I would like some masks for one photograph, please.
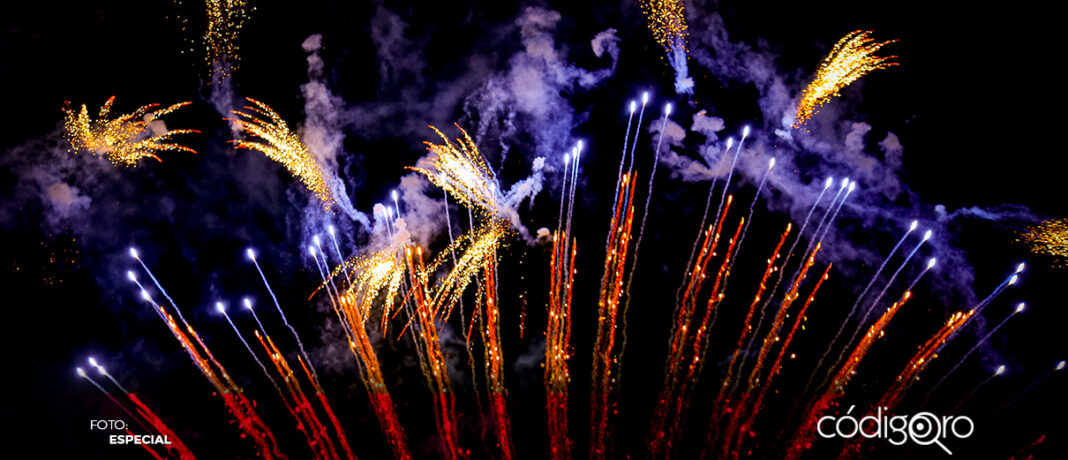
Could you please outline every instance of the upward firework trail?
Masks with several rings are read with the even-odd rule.
[[[917,228],[919,222],[914,220],[907,231],[895,245],[874,273],[871,279],[858,296],[846,317],[844,318],[840,327],[827,349],[833,348],[849,320],[855,315],[860,304],[864,297],[874,284],[890,260],[912,232]],[[822,358],[816,366],[817,370],[822,364]]]
[[[687,34],[687,27],[683,2],[678,0],[641,0],[639,4],[648,21],[648,25],[655,39],[666,52],[671,65],[676,70],[676,79],[675,86],[678,94],[691,94],[693,89],[693,79],[688,77],[686,40]]]
[[[862,31],[858,30],[848,34],[838,41],[820,64],[812,81],[804,90],[796,111],[794,127],[799,128],[818,112],[819,108],[831,98],[839,96],[839,91],[856,80],[873,71],[897,65],[897,63],[890,61],[898,56],[875,56],[881,47],[896,41],[876,42],[870,38],[872,31]]]
[[[456,140],[455,144],[435,127],[431,126],[445,144],[435,144],[426,142],[430,157],[421,161],[420,165],[411,169],[426,176],[428,180],[449,193],[461,203],[467,206],[495,216],[500,212],[501,191],[493,172],[468,133],[457,125],[463,137]]]
[[[830,367],[832,370],[840,364],[846,352],[856,339],[863,327],[867,322],[871,314],[877,307],[879,302],[894,282],[896,278],[920,248],[931,236],[932,232],[928,229],[921,240],[907,256],[891,276],[886,284],[873,301],[859,321],[858,326],[835,361]],[[824,353],[813,372],[817,371],[827,353]],[[829,347],[828,351],[832,348],[838,338],[837,334]],[[821,386],[827,382],[826,378]]]
[[[299,335],[293,327],[288,321],[273,290],[267,280],[264,273],[258,263],[254,249],[248,248],[246,251],[246,256],[254,265],[264,284],[286,327],[290,330],[296,341],[299,349],[306,362],[311,366],[311,362],[304,347]],[[317,376],[313,367],[312,369],[313,376]],[[333,238],[332,225],[330,233]]]
[[[326,181],[321,167],[297,134],[292,131],[281,117],[264,103],[250,98],[246,98],[252,105],[245,106],[243,111],[236,110],[232,113],[238,118],[232,119],[248,137],[256,140],[233,140],[236,149],[245,149],[261,151],[270,159],[280,164],[303,183],[322,203],[324,207],[329,208],[334,200],[331,189]]]
[[[612,375],[619,365],[615,352],[616,325],[618,309],[623,287],[626,258],[630,243],[634,207],[632,202],[634,186],[637,182],[631,174],[624,174],[620,182],[612,219],[610,224],[602,279],[598,303],[598,320],[597,333],[593,349],[590,398],[591,416],[589,456],[593,459],[609,455],[610,417],[611,407],[615,403],[609,401],[609,396],[617,384]]]
[[[968,357],[982,345],[988,341],[1006,322],[1017,314],[1023,312],[1025,308],[1025,304],[1021,301],[1016,308],[984,336],[976,342],[974,346],[967,351],[960,359],[928,392],[925,398],[925,403],[920,406],[925,407],[927,401],[934,392],[938,388],[966,361]]]
[[[1007,367],[1001,364],[993,373],[985,379],[966,395],[949,411],[946,413],[956,413],[959,408],[982,388],[992,380],[992,379],[1005,373]]]
[[[161,161],[156,153],[173,150],[197,153],[192,149],[172,142],[174,136],[201,132],[193,129],[167,130],[160,118],[192,103],[184,102],[160,109],[158,104],[144,105],[133,112],[108,119],[116,96],[111,96],[98,112],[97,119],[91,119],[86,106],[82,104],[81,111],[75,111],[68,102],[63,111],[65,115],[64,123],[65,134],[71,145],[72,153],[87,152],[97,155],[104,155],[109,161],[118,166],[132,166],[142,159],[148,157]]]
[[[207,24],[203,39],[206,52],[205,58],[212,71],[212,81],[217,82],[230,76],[231,72],[237,67],[239,60],[237,39],[244,23],[248,19],[247,8],[247,0],[206,0],[206,7]]]
[[[242,390],[234,384],[228,373],[215,358],[190,325],[186,324],[184,333],[171,315],[144,290],[141,290],[141,296],[161,317],[172,334],[179,342],[190,358],[220,396],[230,412],[237,420],[240,428],[257,446],[261,455],[266,459],[284,459],[288,457],[280,451],[275,436],[255,410],[254,406],[244,395]],[[190,336],[195,340],[196,344],[190,340]]]
[[[672,110],[672,106],[669,102],[665,107],[660,129],[660,133],[654,153],[654,159],[649,181],[645,204],[639,226],[638,237],[634,246],[634,253],[624,291],[625,301],[622,313],[623,326],[622,329],[622,340],[619,359],[622,361],[622,357],[625,352],[627,341],[627,314],[631,300],[630,289],[637,269],[639,252],[642,240],[645,232],[646,222],[653,193],[653,186],[659,160],[660,148],[663,137],[663,133],[668,117]],[[622,381],[622,368],[618,379]]]

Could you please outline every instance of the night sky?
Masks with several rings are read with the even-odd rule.
[[[675,456],[688,459],[702,452],[710,407],[768,257],[788,221],[797,229],[827,176],[858,178],[857,187],[825,238],[825,249],[800,292],[807,293],[828,262],[835,263],[780,374],[741,455],[775,459],[797,421],[783,425],[794,406],[811,400],[800,391],[851,305],[913,219],[935,234],[890,287],[879,308],[897,298],[931,256],[940,259],[872,348],[838,404],[866,408],[879,398],[915,351],[953,312],[970,309],[1025,261],[1021,282],[1007,289],[951,341],[908,393],[896,412],[946,414],[1001,364],[1007,367],[956,411],[975,420],[975,435],[947,443],[964,458],[1064,457],[1064,374],[1050,372],[1068,353],[1063,343],[1065,262],[1016,243],[1019,231],[1048,218],[1066,218],[1058,113],[1065,103],[1055,59],[1062,54],[1054,11],[1029,5],[832,2],[810,3],[686,2],[693,95],[675,94],[673,69],[649,31],[637,2],[268,3],[253,1],[238,40],[240,61],[228,84],[211,84],[202,41],[204,14],[201,2],[85,2],[62,6],[36,1],[0,15],[4,112],[0,141],[0,279],[6,396],[2,408],[11,458],[149,458],[140,447],[107,445],[106,432],[89,430],[90,419],[131,419],[73,371],[91,355],[158,413],[199,458],[252,458],[258,455],[206,381],[124,275],[139,265],[126,254],[133,245],[261,414],[291,459],[313,456],[261,371],[212,305],[226,301],[237,326],[250,338],[255,321],[236,307],[245,295],[253,299],[268,331],[294,364],[297,350],[244,250],[252,246],[290,321],[300,333],[357,457],[392,457],[326,296],[310,297],[321,279],[305,247],[330,224],[337,225],[342,251],[360,255],[382,235],[337,211],[325,213],[299,181],[259,152],[236,150],[218,103],[250,97],[267,103],[297,130],[303,125],[309,77],[332,92],[335,131],[345,136],[333,167],[356,211],[367,214],[399,187],[436,138],[430,124],[457,138],[455,123],[471,132],[504,190],[529,176],[536,157],[546,158],[540,193],[515,208],[528,235],[556,225],[563,153],[579,140],[585,141],[572,228],[577,242],[569,412],[574,457],[587,456],[591,356],[608,226],[629,101],[646,91],[652,96],[637,140],[638,203],[643,203],[664,103],[674,103],[671,121],[686,138],[665,140],[631,293],[612,457],[646,457],[649,420],[661,386],[675,300],[714,176],[713,207],[723,190],[722,170],[694,178],[684,169],[723,161],[723,141],[753,127],[728,191],[736,198],[724,229],[745,215],[769,158],[778,161],[760,195],[707,346],[707,363],[688,401],[689,415]],[[507,398],[517,458],[545,458],[547,442],[543,367],[550,246],[519,231],[499,251],[501,329]],[[116,114],[148,104],[194,103],[164,118],[168,128],[201,130],[178,140],[199,153],[166,152],[126,169],[84,152],[73,156],[63,135],[63,103],[95,109],[114,94]],[[855,29],[872,30],[901,65],[872,73],[846,88],[801,131],[784,127],[781,118],[836,40]],[[440,459],[430,400],[409,336],[398,337],[404,314],[386,337],[371,333],[387,384],[414,456]],[[473,458],[499,458],[482,393],[476,395],[458,319],[441,326],[460,418],[460,442]],[[433,254],[448,245],[441,208],[442,190],[409,176],[401,204],[417,243]],[[883,458],[944,456],[938,447],[869,440],[862,455]],[[925,395],[946,372],[1021,301],[1027,304],[922,405]],[[321,34],[322,76],[309,76],[305,39]],[[610,28],[618,51],[596,55],[590,41]],[[453,234],[471,228],[467,213],[450,197]],[[917,241],[917,230],[887,265],[876,290]],[[74,188],[75,203],[59,204],[48,189],[59,182]],[[804,458],[834,456],[840,441],[818,441]],[[697,132],[695,117],[722,121],[716,133]],[[554,58],[541,60],[547,42]]]

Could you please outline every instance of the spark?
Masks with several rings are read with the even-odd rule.
[[[898,56],[875,56],[882,47],[895,41],[875,42],[870,37],[872,31],[863,31],[857,30],[848,34],[838,41],[816,70],[814,78],[803,91],[796,111],[794,127],[799,128],[818,113],[820,107],[834,97],[838,97],[841,90],[856,80],[873,71],[897,65],[893,60]]]
[[[96,119],[91,119],[87,107],[83,104],[80,111],[73,109],[68,102],[63,110],[65,134],[70,143],[72,153],[86,152],[103,156],[116,166],[134,166],[142,158],[151,158],[161,161],[157,153],[168,151],[183,151],[196,154],[197,152],[191,148],[174,143],[173,136],[201,132],[193,129],[167,130],[160,118],[192,103],[184,102],[160,109],[158,104],[151,104],[143,106],[131,113],[109,118],[115,96],[111,96],[98,112]]]

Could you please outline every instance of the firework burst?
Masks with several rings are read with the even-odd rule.
[[[874,56],[884,46],[897,41],[875,42],[870,36],[873,31],[862,31],[858,30],[848,34],[838,41],[819,66],[812,81],[803,91],[795,116],[795,127],[801,127],[818,112],[819,108],[831,98],[839,96],[839,91],[860,78],[873,71],[897,65],[897,62],[891,62],[898,56]]]
[[[184,102],[160,109],[158,104],[144,105],[133,112],[108,119],[116,96],[111,96],[98,112],[96,119],[90,118],[87,106],[83,104],[80,110],[73,109],[68,102],[64,110],[64,128],[73,153],[88,152],[97,155],[102,155],[117,166],[132,166],[142,159],[148,157],[161,161],[156,154],[165,151],[182,151],[196,153],[193,149],[173,142],[174,136],[201,132],[193,129],[167,130],[160,118],[192,103]]]
[[[324,206],[329,208],[333,200],[332,193],[324,178],[324,174],[319,164],[297,134],[292,131],[281,117],[264,103],[250,98],[245,98],[254,105],[244,107],[245,111],[232,111],[237,118],[233,119],[247,136],[260,140],[233,140],[236,149],[247,149],[260,151],[272,160],[282,165],[320,199]]]

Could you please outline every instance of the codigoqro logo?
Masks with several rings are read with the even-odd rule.
[[[868,415],[858,419],[851,414],[855,406],[851,406],[843,416],[828,415],[820,418],[817,424],[818,434],[825,439],[839,437],[847,439],[857,437],[885,439],[896,447],[909,442],[923,446],[936,445],[951,456],[953,452],[945,445],[948,438],[965,439],[971,436],[975,428],[974,423],[968,416],[938,416],[930,412],[920,412],[910,416],[902,415],[891,416],[884,413],[885,407],[879,407],[875,415]]]

